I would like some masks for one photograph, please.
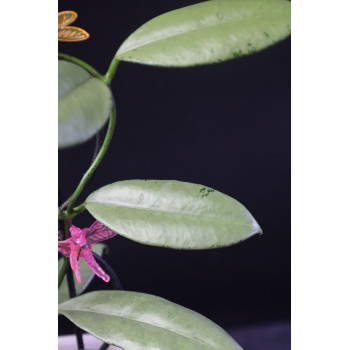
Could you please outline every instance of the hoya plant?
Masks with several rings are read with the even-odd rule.
[[[150,180],[134,179],[109,183],[81,199],[81,193],[100,164],[109,148],[116,124],[116,114],[118,109],[110,88],[120,63],[125,61],[154,66],[170,67],[183,67],[218,63],[255,53],[287,37],[290,33],[290,2],[285,0],[211,0],[172,11],[152,19],[133,32],[119,47],[106,73],[102,74],[81,59],[62,53],[58,54],[58,149],[66,149],[83,143],[95,137],[97,141],[93,160],[70,197],[59,204],[58,215],[59,224],[58,241],[58,250],[61,256],[58,263],[58,313],[66,317],[77,326],[78,349],[84,349],[81,329],[103,340],[105,350],[110,343],[125,350],[149,349],[176,350],[180,349],[193,350],[231,350],[243,349],[223,329],[202,315],[157,296],[131,291],[124,291],[117,276],[104,257],[107,241],[119,235],[142,244],[178,249],[195,250],[230,246],[262,232],[261,228],[252,215],[239,201],[203,184],[196,184],[174,180]],[[58,40],[75,42],[87,39],[90,35],[83,29],[72,25],[78,15],[74,11],[69,10],[58,13]],[[84,293],[94,275],[111,284],[114,289]],[[91,227],[79,228],[72,223],[84,211],[91,213]],[[103,141],[99,139],[106,124]],[[111,253],[107,259],[114,259]]]

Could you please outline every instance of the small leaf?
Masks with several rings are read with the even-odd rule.
[[[205,317],[195,312],[156,296],[133,292],[119,291],[99,291],[85,294],[59,305],[59,313],[65,316],[82,329],[107,343],[120,347],[125,350],[153,350],[157,349],[169,350],[242,350],[242,348],[221,328]]]
[[[253,53],[263,49],[287,37],[290,33],[290,1],[282,0],[212,0],[193,5],[166,13],[155,18],[143,25],[127,38],[116,53],[116,58],[120,60],[160,66],[191,66],[219,62]]]
[[[75,287],[77,295],[80,295],[82,291],[86,289],[91,282],[95,275],[91,270],[86,264],[85,262],[81,262],[80,269],[82,282],[80,285],[74,278]],[[58,290],[58,302],[59,304],[69,299],[69,294],[67,281],[67,277],[65,276]],[[100,257],[107,246],[103,244],[96,244],[92,246],[92,250],[97,254],[98,254]],[[63,264],[63,258],[58,259],[58,273],[61,269]]]
[[[256,221],[244,206],[234,199],[226,195],[205,186],[178,181],[160,180],[128,180],[114,183],[103,187],[91,194],[86,200],[86,208],[97,220],[119,234],[138,242],[151,245],[182,249],[204,249],[228,246],[248,238],[255,234],[262,232]]]
[[[110,89],[100,80],[91,76],[88,72],[81,67],[70,62],[59,60],[58,63],[58,144],[59,148],[64,148],[85,142],[98,132],[102,127],[108,118],[114,102]]]

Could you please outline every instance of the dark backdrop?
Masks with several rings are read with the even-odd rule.
[[[158,295],[204,314],[222,326],[251,324],[289,320],[290,316],[290,38],[255,55],[219,64],[199,67],[175,69],[158,68],[122,62],[112,85],[117,107],[117,122],[115,135],[107,155],[80,200],[85,200],[88,193],[106,184],[125,179],[174,179],[207,185],[235,198],[247,207],[262,227],[264,234],[227,248],[201,251],[179,251],[142,245],[119,236],[109,242],[110,252],[108,259],[117,272],[126,289]],[[143,23],[158,15],[199,1],[161,0],[145,1],[127,0],[58,0],[59,10],[76,10],[80,16],[75,24],[85,29],[91,34],[90,40],[79,43],[59,43],[59,51],[81,58],[103,73],[123,40]],[[94,147],[93,140],[83,145],[59,152],[59,186],[65,198],[71,193],[90,163]],[[90,225],[94,219],[85,212],[75,223],[84,226]],[[92,288],[108,288],[103,282],[95,281]],[[61,332],[65,332],[67,325],[61,322]]]

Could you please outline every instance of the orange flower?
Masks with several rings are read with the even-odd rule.
[[[58,13],[58,40],[66,42],[74,42],[81,41],[85,40],[89,38],[89,33],[79,27],[69,26],[69,24],[73,23],[77,19],[78,15],[75,11],[63,11]]]

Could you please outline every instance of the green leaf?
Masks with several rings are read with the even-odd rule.
[[[228,246],[248,238],[255,234],[262,232],[260,227],[246,208],[233,198],[205,186],[183,182],[166,180],[128,180],[114,183],[103,187],[91,194],[86,200],[86,208],[97,220],[121,235],[141,243],[180,249],[202,249]]]
[[[82,283],[78,283],[74,277],[75,288],[77,295],[80,295],[82,291],[86,289],[94,277],[95,275],[87,265],[84,261],[80,266],[81,277]],[[58,290],[58,302],[59,304],[69,299],[69,294],[68,290],[67,277],[65,276]],[[107,246],[103,244],[96,244],[92,246],[92,251],[101,256],[103,252]],[[58,273],[61,269],[63,264],[63,258],[58,259]]]
[[[213,0],[193,5],[166,13],[155,18],[143,25],[127,38],[116,53],[116,59],[121,60],[159,66],[172,66],[177,67],[199,65],[223,61],[259,51],[287,37],[290,33],[290,1],[282,0]]]
[[[156,296],[133,292],[119,291],[99,291],[85,294],[59,305],[59,313],[65,316],[79,327],[105,342],[122,348],[126,350],[152,350],[156,349],[167,350],[238,350],[242,349],[226,332],[210,320],[195,312]]]
[[[58,62],[58,144],[59,148],[64,148],[85,142],[100,130],[108,118],[114,102],[111,92],[107,85],[98,79],[93,77],[83,68],[75,64],[60,59]]]

